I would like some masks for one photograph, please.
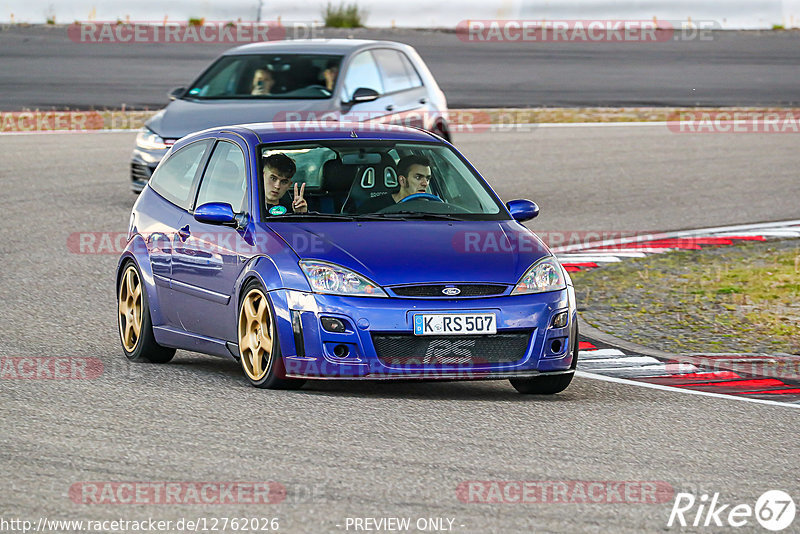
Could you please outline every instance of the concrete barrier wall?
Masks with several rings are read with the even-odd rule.
[[[441,0],[434,2],[427,0],[405,0],[402,5],[384,0],[345,0],[346,3],[356,3],[368,12],[367,24],[372,27],[424,27],[453,28],[464,19],[567,19],[624,19],[649,20],[654,17],[669,21],[713,21],[725,29],[768,29],[776,25],[792,28],[800,27],[800,0],[581,0],[563,1],[541,0]],[[215,21],[240,20],[255,21],[259,8],[259,0],[233,0],[223,3],[198,2],[194,0],[176,0],[166,3],[160,0],[141,0],[135,3],[112,0],[100,3],[95,0],[77,0],[66,3],[54,3],[49,0],[0,2],[0,22],[42,23],[53,17],[57,23],[92,20],[111,21],[128,18],[133,21],[163,21],[183,22],[192,17]],[[279,16],[285,21],[322,21],[322,11],[328,1],[262,0],[261,20],[275,20]],[[340,0],[332,0],[333,5],[338,5]]]

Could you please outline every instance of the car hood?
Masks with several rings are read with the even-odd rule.
[[[275,119],[284,120],[286,113],[315,111],[322,112],[330,111],[331,102],[327,100],[279,100],[259,101],[217,100],[209,101],[176,99],[147,122],[147,127],[163,138],[170,139],[177,139],[193,132],[209,128],[227,125],[258,122],[269,122]]]
[[[535,261],[551,253],[537,236],[520,224],[512,221],[478,221],[474,222],[412,221],[383,221],[304,223],[288,222],[269,224],[270,228],[289,244],[300,258],[327,261],[346,267],[366,276],[381,286],[430,283],[488,283],[515,284]]]

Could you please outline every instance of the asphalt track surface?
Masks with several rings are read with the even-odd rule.
[[[763,492],[776,488],[798,497],[797,409],[657,390],[578,377],[564,393],[551,397],[519,396],[507,382],[395,383],[314,382],[295,392],[257,390],[247,385],[237,362],[180,351],[168,365],[129,364],[122,355],[116,329],[114,283],[115,255],[70,253],[66,238],[75,231],[125,231],[134,197],[128,190],[127,168],[133,133],[0,136],[1,225],[0,356],[92,357],[103,362],[103,374],[92,380],[0,380],[0,514],[5,519],[171,519],[205,517],[279,517],[283,532],[344,532],[346,517],[451,517],[456,532],[662,532],[673,504],[480,504],[460,502],[455,488],[469,480],[571,481],[660,481],[695,495],[719,493],[721,502],[754,504]],[[796,139],[788,135],[676,135],[661,126],[544,128],[524,133],[461,135],[456,141],[506,198],[528,196],[542,203],[542,217],[530,225],[533,229],[668,229],[797,217]],[[69,487],[87,481],[277,481],[287,488],[286,502],[276,505],[85,505],[70,501]],[[753,519],[740,532],[763,532]]]
[[[469,43],[461,41],[454,32],[401,30],[326,30],[321,37],[348,37],[394,40],[414,45],[426,61],[447,96],[450,107],[669,106],[800,106],[800,32],[714,32],[711,39],[646,43],[513,42],[493,43]],[[192,82],[217,55],[230,48],[231,44],[98,44],[76,43],[69,39],[66,27],[6,28],[0,30],[0,110],[69,108],[92,109],[115,108],[122,106],[160,108],[167,104],[166,91]]]

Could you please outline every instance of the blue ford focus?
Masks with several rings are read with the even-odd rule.
[[[521,223],[538,215],[538,207],[528,199],[503,203],[471,164],[450,143],[424,130],[384,125],[309,123],[272,123],[221,127],[195,133],[177,141],[159,165],[132,210],[127,245],[117,266],[118,323],[123,352],[132,361],[168,363],[178,348],[238,359],[250,384],[263,388],[298,388],[308,379],[424,379],[428,380],[507,379],[521,393],[554,394],[568,387],[577,364],[578,338],[575,296],[569,276],[544,244]]]

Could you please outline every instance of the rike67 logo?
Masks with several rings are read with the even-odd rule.
[[[704,494],[697,498],[692,493],[677,493],[666,527],[680,526],[707,527],[742,527],[748,525],[753,526],[753,518],[765,529],[776,532],[784,530],[793,523],[796,513],[796,506],[790,495],[780,490],[771,490],[762,494],[757,500],[754,507],[745,503],[733,505],[722,501],[719,493],[715,493],[711,496]]]

